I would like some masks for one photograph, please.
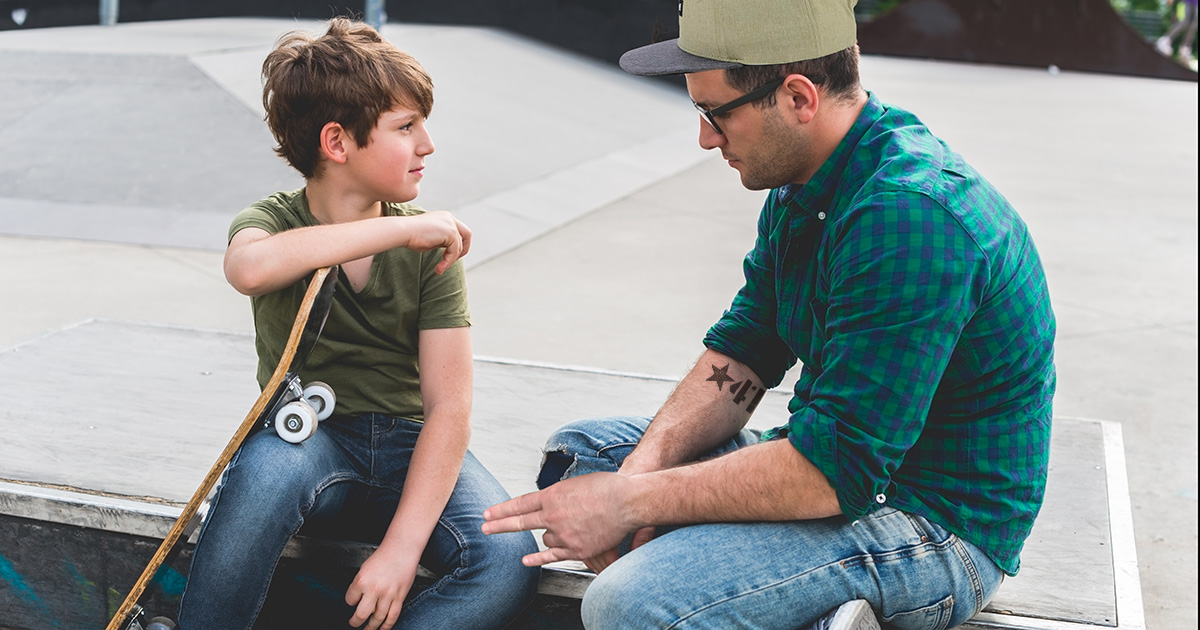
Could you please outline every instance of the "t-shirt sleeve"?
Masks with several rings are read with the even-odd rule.
[[[434,269],[442,257],[442,248],[423,254],[423,271],[418,320],[417,324],[419,330],[464,327],[471,325],[467,294],[465,271],[461,259],[455,262],[442,274],[435,273]]]
[[[236,215],[231,223],[227,237],[227,244],[237,232],[249,227],[254,227],[262,229],[272,234],[278,233],[287,229],[282,220],[268,209],[267,204],[270,200],[265,200],[247,207]]]

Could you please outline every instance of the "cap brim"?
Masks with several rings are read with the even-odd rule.
[[[672,39],[631,50],[622,55],[619,61],[620,67],[631,74],[646,76],[655,76],[701,72],[703,71],[741,67],[741,63],[720,61],[697,56],[681,50],[678,45],[678,39]]]

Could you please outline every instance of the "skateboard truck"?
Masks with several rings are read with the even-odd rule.
[[[318,423],[331,416],[336,400],[331,386],[319,381],[314,381],[302,387],[299,377],[293,374],[285,384],[278,401],[269,413],[264,415],[263,428],[273,427],[279,436],[286,441],[293,443],[302,442],[314,433]]]

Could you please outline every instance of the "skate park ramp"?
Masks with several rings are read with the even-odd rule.
[[[1106,0],[912,0],[859,26],[859,42],[863,53],[995,64],[1042,67],[1055,66],[1059,69],[1196,81],[1197,73],[1160,53],[1125,21]]]

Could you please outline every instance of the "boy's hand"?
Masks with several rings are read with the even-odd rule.
[[[471,230],[446,211],[436,211],[408,217],[404,217],[410,229],[410,234],[405,247],[418,252],[428,251],[437,248],[445,248],[442,260],[435,269],[436,273],[441,274],[454,262],[468,253],[471,240]]]
[[[413,585],[417,569],[417,559],[408,560],[403,554],[393,554],[381,547],[364,562],[347,591],[345,599],[348,605],[357,607],[349,622],[350,626],[356,628],[362,627],[368,630],[392,630],[400,615],[405,598]]]

